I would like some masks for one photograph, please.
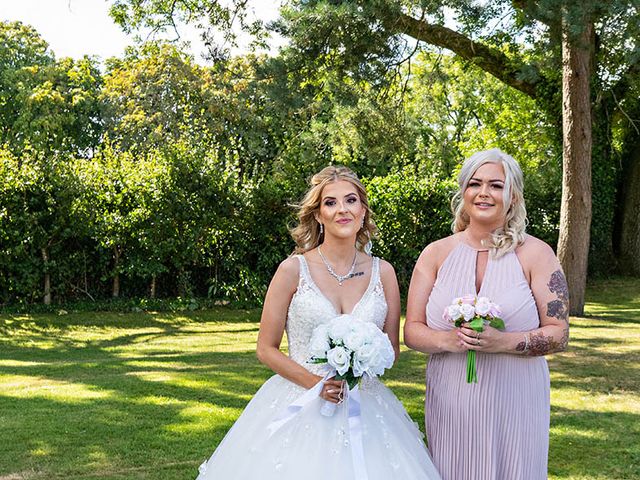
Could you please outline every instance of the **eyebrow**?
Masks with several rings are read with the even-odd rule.
[[[351,197],[349,196],[353,196],[357,197],[357,194],[354,192],[352,192],[345,195],[344,194],[344,198]],[[326,196],[321,198],[323,199],[321,200],[332,199],[336,200],[336,197],[330,196]]]
[[[490,179],[489,182],[496,182],[505,183],[505,181],[500,179]],[[481,182],[483,180],[475,177],[472,177],[469,181],[473,180]]]

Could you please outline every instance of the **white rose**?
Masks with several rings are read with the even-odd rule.
[[[364,333],[366,339],[366,343],[371,343],[376,337],[380,335],[381,331],[379,327],[375,323],[371,322],[361,322],[361,329]]]
[[[350,356],[347,350],[342,347],[338,346],[331,349],[327,352],[327,360],[330,365],[341,375],[345,374],[349,368],[350,364]]]
[[[354,328],[344,337],[344,344],[349,350],[356,351],[366,344],[369,336],[364,328]]]
[[[475,309],[473,305],[464,303],[460,306],[460,311],[462,315],[466,321],[470,321],[475,315]]]
[[[366,372],[372,374],[374,373],[370,370],[380,363],[379,356],[379,350],[374,344],[365,344],[358,351],[354,352],[354,359],[353,366],[354,374],[357,378],[361,376]]]
[[[380,335],[376,337],[376,338],[372,344],[376,351],[375,362],[369,366],[368,373],[374,375],[379,376],[383,374],[386,368],[391,368],[395,360],[395,353],[387,335],[380,331],[379,330]]]
[[[381,351],[381,357],[383,362],[381,367],[387,368],[391,368],[395,361],[395,352],[391,343],[391,342],[385,333],[384,335]],[[381,371],[380,375],[383,373]]]
[[[458,319],[462,316],[460,305],[456,304],[447,307],[447,313],[449,317],[452,321],[454,321]]]
[[[481,296],[476,304],[475,309],[476,313],[481,316],[486,316],[490,313],[491,309],[491,303],[488,298],[482,297]]]
[[[326,328],[318,332],[315,329],[310,342],[310,352],[312,357],[319,358],[326,358],[326,353],[330,348],[329,338],[328,335],[328,331]]]
[[[351,332],[352,326],[351,324],[353,320],[350,315],[342,315],[337,317],[331,321],[328,328],[328,332],[331,339],[339,341],[343,341],[346,336]]]

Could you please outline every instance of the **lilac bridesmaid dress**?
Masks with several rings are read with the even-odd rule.
[[[430,356],[426,374],[425,418],[427,437],[434,463],[444,480],[534,480],[547,478],[550,408],[550,382],[546,358],[504,354],[482,353],[477,354],[477,384],[466,383],[466,353],[439,353]],[[539,327],[539,316],[533,296],[516,254],[512,251],[498,259],[489,258],[478,296],[486,296],[501,307],[507,332],[528,331]],[[428,326],[437,330],[448,330],[453,327],[442,318],[443,310],[456,297],[476,293],[476,264],[478,251],[461,242],[452,250],[440,269],[426,308]]]

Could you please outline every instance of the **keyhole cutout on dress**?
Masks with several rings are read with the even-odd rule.
[[[483,282],[488,262],[488,250],[480,250],[476,252],[475,286],[476,290],[476,295],[479,295]]]

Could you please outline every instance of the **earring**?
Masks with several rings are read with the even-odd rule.
[[[320,223],[320,235],[323,235],[323,225],[324,224]]]
[[[365,217],[363,215],[361,222],[361,229],[364,228]]]

